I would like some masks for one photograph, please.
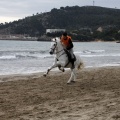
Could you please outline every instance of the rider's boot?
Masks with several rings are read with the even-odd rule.
[[[71,63],[72,65],[71,69],[74,69],[75,67],[74,63],[74,59],[71,59]]]

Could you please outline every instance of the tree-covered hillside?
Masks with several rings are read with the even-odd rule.
[[[40,36],[44,34],[45,34],[46,29],[65,29],[76,39],[82,40],[83,39],[93,39],[97,38],[101,39],[105,37],[106,36],[114,37],[118,39],[120,39],[119,34],[120,36],[120,33],[118,32],[120,29],[120,9],[115,9],[99,7],[91,6],[82,6],[84,7],[75,6],[71,7],[67,6],[68,7],[62,7],[59,9],[54,8],[49,12],[38,14],[21,19],[17,21],[12,22],[3,24],[1,22],[0,27],[0,34],[26,34],[32,36]],[[98,27],[102,27],[104,31],[100,32],[96,31]],[[107,30],[107,34],[106,32]]]

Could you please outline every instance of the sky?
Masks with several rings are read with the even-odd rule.
[[[33,14],[47,12],[51,11],[51,9],[55,8],[59,9],[60,7],[73,6],[91,6],[93,5],[93,1],[94,1],[94,6],[98,6],[110,8],[115,8],[120,9],[120,0],[4,0],[0,0],[0,23],[11,22],[15,20],[22,19],[28,16],[32,16]]]

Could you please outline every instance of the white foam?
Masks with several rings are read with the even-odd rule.
[[[83,51],[83,53],[102,53],[106,51],[104,50],[87,50]]]
[[[10,59],[8,60],[12,59],[16,59],[16,56],[12,55],[8,55],[10,56],[1,56],[0,58],[1,60]]]
[[[81,55],[79,56],[84,57],[120,57],[120,56],[119,52],[118,54],[113,54],[115,53],[111,54],[105,54],[93,55],[92,54],[86,55],[81,54],[83,55]]]

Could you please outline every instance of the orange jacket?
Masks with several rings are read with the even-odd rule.
[[[63,45],[65,45],[67,47],[71,46],[70,45],[70,43],[69,45],[70,41],[72,41],[70,36],[67,36],[67,39],[63,39],[63,37],[61,37],[61,41]]]

